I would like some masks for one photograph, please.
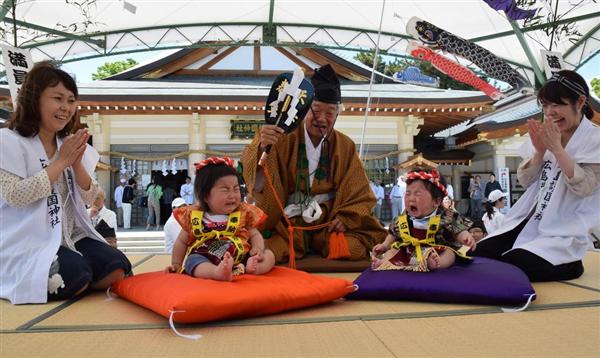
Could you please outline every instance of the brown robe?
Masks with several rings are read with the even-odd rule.
[[[376,201],[368,182],[365,172],[356,152],[355,143],[347,136],[334,129],[329,137],[330,165],[330,179],[319,180],[315,176],[310,192],[311,196],[331,192],[335,192],[335,198],[320,204],[323,213],[318,221],[308,224],[299,216],[291,219],[294,226],[311,226],[330,221],[337,217],[347,228],[345,235],[351,255],[350,260],[366,259],[373,246],[385,239],[386,233],[380,223],[371,213]],[[256,201],[256,205],[268,215],[263,228],[272,232],[272,236],[266,239],[266,246],[274,252],[277,262],[288,261],[288,234],[286,222],[270,188],[266,182],[258,192],[255,188],[258,171],[263,172],[257,165],[261,154],[260,145],[260,138],[258,133],[252,143],[245,148],[241,158],[243,173],[248,189]],[[284,207],[290,194],[296,191],[298,149],[299,143],[304,141],[304,126],[302,122],[297,129],[281,138],[272,148],[267,157],[266,164],[270,173],[273,177],[273,184]],[[325,258],[329,252],[329,234],[326,228],[313,231],[294,231],[294,246],[297,259],[303,257],[307,251],[305,244]]]

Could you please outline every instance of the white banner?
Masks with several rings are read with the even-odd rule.
[[[507,194],[505,203],[507,203],[505,207],[507,212],[510,209],[511,205],[510,182],[510,175],[509,168],[503,167],[505,168],[499,168],[498,171],[498,181],[500,185],[503,192]]]
[[[13,103],[13,108],[16,108],[17,96],[19,90],[24,80],[26,74],[30,71],[34,64],[31,57],[29,50],[14,47],[4,44],[0,44],[0,48],[2,51],[3,62],[6,70],[6,75],[9,85],[10,92]]]
[[[563,59],[562,54],[558,52],[554,52],[543,50],[541,50],[541,54],[542,62],[544,66],[546,77],[548,79],[556,72],[567,69],[566,65]]]

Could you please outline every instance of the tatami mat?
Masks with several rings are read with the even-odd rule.
[[[496,306],[451,304],[404,301],[353,301],[339,300],[329,304],[235,322],[221,322],[222,325],[272,324],[364,320],[415,317],[431,317],[491,313],[500,313],[500,308]],[[167,320],[148,310],[118,298],[107,300],[105,293],[95,293],[82,298],[77,304],[65,308],[35,325],[32,329],[47,329],[66,330],[79,329],[88,326],[105,329],[129,326],[143,328],[165,327]],[[534,284],[538,297],[531,308],[577,307],[595,302],[600,304],[600,292],[556,282]],[[170,259],[167,255],[157,255],[148,258],[135,269],[136,274],[163,269]],[[341,277],[351,280],[357,277],[357,273],[322,274],[333,277]]]
[[[118,298],[110,299],[102,292],[91,293],[78,300],[38,305],[11,306],[7,301],[0,301],[1,340],[0,357],[33,356],[207,356],[212,357],[241,355],[270,357],[301,356],[305,357],[338,356],[453,356],[599,356],[600,328],[600,271],[600,253],[589,253],[585,260],[586,272],[582,278],[568,282],[534,283],[538,298],[526,313],[503,314],[498,306],[485,306],[394,301],[353,301],[339,300],[326,305],[245,320],[209,323],[201,325],[177,325],[186,334],[203,334],[204,338],[194,342],[176,337],[170,330],[166,319],[148,310]],[[171,261],[168,255],[130,255],[136,274],[161,270]],[[321,273],[326,276],[354,280],[360,273]],[[570,348],[562,346],[563,335]],[[515,346],[508,343],[511,339]]]
[[[580,278],[573,280],[568,281],[568,283],[576,285],[580,285],[586,287],[592,288],[600,291],[600,252],[594,251],[596,252],[589,252],[584,259],[584,268],[585,272]]]
[[[394,357],[362,321],[351,322],[302,324],[279,326],[210,327],[212,328],[181,329],[184,334],[203,334],[202,338],[196,341],[178,338],[169,329],[136,331],[90,332],[73,332],[66,334],[47,333],[27,334],[9,334],[2,336],[2,346],[0,356],[5,357],[106,357],[248,357]]]
[[[43,321],[46,317],[52,317],[55,313],[73,305],[74,302],[62,301],[36,305],[11,305],[7,300],[0,300],[0,331],[13,330],[19,328],[26,328],[34,324],[38,321]],[[153,257],[153,256],[145,254],[139,255],[127,255],[130,261],[134,267],[139,264]],[[89,300],[86,296],[81,301],[85,310]],[[72,308],[79,309],[79,303]],[[101,294],[97,297],[103,297]],[[136,267],[133,271],[137,271]],[[103,298],[98,299],[102,300]]]
[[[23,325],[41,315],[54,309],[64,302],[54,302],[46,304],[32,305],[13,305],[8,301],[4,300],[0,300],[0,331],[15,329]]]
[[[272,324],[361,320],[371,320],[397,318],[432,317],[478,314],[485,313],[500,313],[500,308],[496,306],[486,306],[400,301],[353,301],[339,300],[330,304],[239,321],[221,322],[222,325]],[[104,329],[128,326],[146,328],[166,326],[166,319],[148,310],[118,298],[108,301],[103,293],[96,293],[85,297],[75,304],[70,306],[34,325],[31,329],[45,329],[70,330],[93,326]],[[538,293],[541,297],[532,305],[530,309],[543,309],[600,304],[600,293],[558,283],[547,283]]]
[[[170,265],[171,261],[171,256],[166,254],[158,254],[152,255],[147,257],[136,266],[133,270],[135,274],[146,273],[144,272],[163,271],[166,267]]]
[[[94,293],[83,298],[76,304],[66,308],[36,325],[35,327],[46,327],[51,326],[64,327],[94,325],[114,325],[149,324],[165,324],[166,320],[161,316],[151,311],[129,302],[118,298],[110,299],[103,293]]]
[[[600,307],[562,310],[521,312],[517,314],[480,315],[445,318],[436,318],[366,322],[371,331],[381,339],[382,343],[398,356],[407,357],[425,356],[438,357],[595,357],[600,357]]]
[[[145,260],[153,255],[145,254],[135,254],[131,255],[132,254],[128,255],[127,256],[131,263],[134,267]]]

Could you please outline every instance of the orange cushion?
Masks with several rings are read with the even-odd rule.
[[[123,298],[169,318],[171,311],[177,311],[173,317],[173,321],[181,323],[195,323],[263,315],[322,304],[338,299],[355,290],[353,284],[347,280],[318,276],[281,267],[276,267],[266,275],[243,275],[234,277],[233,282],[225,282],[196,278],[187,275],[159,272],[153,272],[132,276],[113,284],[112,291]]]

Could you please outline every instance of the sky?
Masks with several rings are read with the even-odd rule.
[[[122,55],[118,55],[68,63],[64,64],[62,68],[71,74],[74,75],[78,83],[88,83],[92,81],[92,74],[96,72],[97,68],[106,62],[120,61],[132,58],[141,64],[148,63],[166,56],[175,51],[171,50],[162,51],[142,52]],[[588,85],[593,78],[600,78],[600,53],[585,64],[578,72],[585,78],[588,83]],[[350,56],[354,55],[353,51]]]
[[[166,56],[174,51],[171,50],[156,51],[135,53],[95,58],[87,60],[65,63],[61,68],[75,77],[76,81],[79,83],[87,83],[92,82],[92,74],[96,72],[97,68],[107,62],[112,62],[125,60],[129,58],[133,58],[140,64],[148,63]]]

